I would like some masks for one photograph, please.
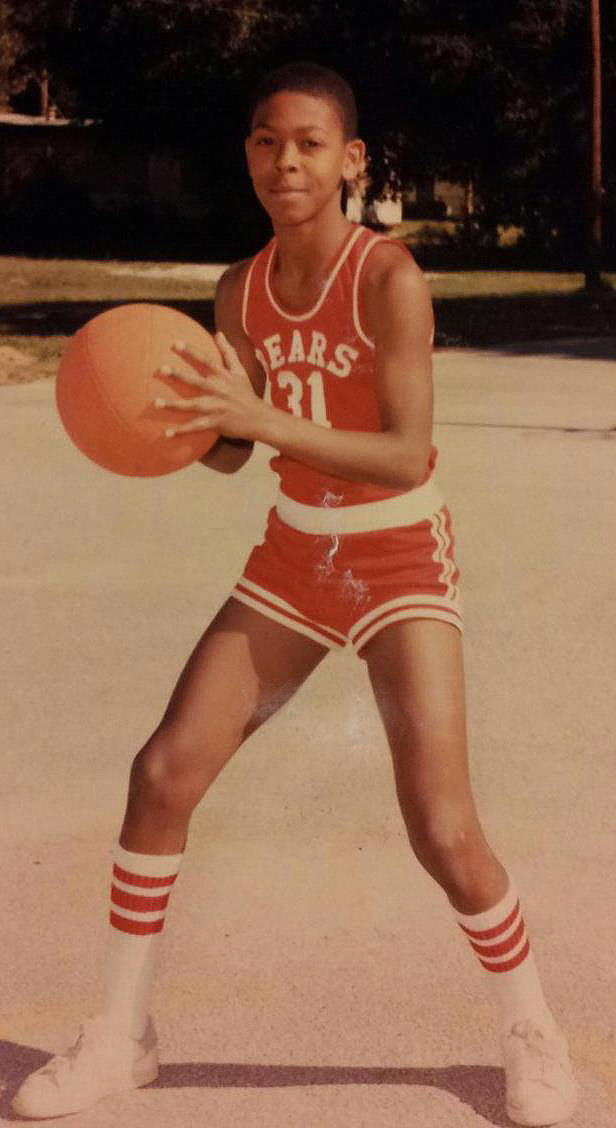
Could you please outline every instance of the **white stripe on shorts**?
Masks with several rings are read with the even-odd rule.
[[[455,603],[449,596],[427,593],[422,594],[404,595],[385,602],[373,608],[358,620],[349,631],[349,638],[354,646],[359,634],[370,628],[361,640],[360,646],[384,624],[396,621],[397,619],[421,616],[426,605],[430,605],[430,617],[439,618],[453,623],[457,626],[461,627],[461,616]],[[388,612],[387,618],[380,618]]]
[[[366,629],[364,634],[353,642],[353,647],[357,654],[365,646],[368,641],[384,627],[393,623],[416,619],[426,619],[442,621],[454,626],[462,633],[463,629],[460,617],[446,607],[442,610],[432,607],[426,608],[425,605],[428,601],[426,597],[424,601],[424,607],[418,606],[395,611],[374,623]]]
[[[452,581],[456,566],[449,553],[451,546],[451,540],[446,527],[445,514],[441,512],[434,515],[432,519],[431,528],[432,534],[436,543],[436,548],[431,558],[441,566],[440,581],[447,586],[447,597],[451,600],[455,600],[457,592],[456,588]]]
[[[234,598],[270,618],[313,639],[332,649],[343,649],[347,642],[346,636],[330,626],[319,624],[309,619],[300,611],[276,595],[260,587],[242,576],[238,581],[238,585],[247,588],[249,592],[239,590],[237,585],[230,593]]]

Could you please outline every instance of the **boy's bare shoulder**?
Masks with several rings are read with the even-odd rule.
[[[388,241],[384,241],[376,244],[369,253],[364,266],[364,283],[367,288],[374,289],[395,278],[400,282],[410,287],[421,288],[427,285],[424,275],[410,251],[401,244]]]
[[[248,258],[230,264],[224,271],[218,280],[216,291],[216,297],[220,296],[226,296],[234,292],[241,287],[246,271],[253,258]]]
[[[423,272],[410,252],[407,253],[402,245],[384,241],[375,245],[366,259],[363,275],[363,298],[368,321],[377,325],[385,308],[404,314],[411,301],[416,315],[422,310],[427,318],[431,318],[431,293]]]
[[[235,262],[228,266],[217,282],[215,300],[216,318],[237,322],[241,321],[241,313],[243,286],[247,268],[252,260],[250,258]]]

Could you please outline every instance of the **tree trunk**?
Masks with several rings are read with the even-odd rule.
[[[45,120],[49,120],[49,77],[47,68],[44,68],[40,82],[41,98],[41,115]]]
[[[465,193],[464,208],[465,220],[468,224],[474,215],[475,209],[474,180],[470,174],[466,180],[464,185]]]
[[[592,136],[591,146],[589,208],[589,237],[585,278],[586,291],[599,289],[601,285],[602,229],[602,83],[600,13],[600,0],[590,0],[591,45],[592,53],[592,98],[591,102]]]

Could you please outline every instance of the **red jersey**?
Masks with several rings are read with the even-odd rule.
[[[272,269],[277,247],[275,236],[251,261],[244,282],[241,322],[267,375],[271,401],[275,407],[334,429],[373,432],[383,430],[375,387],[375,345],[360,324],[361,271],[368,255],[376,244],[386,240],[408,254],[404,244],[355,225],[339,251],[316,304],[305,313],[292,312],[284,308],[272,289]],[[281,491],[295,501],[314,506],[345,505],[376,501],[405,492],[369,482],[352,481],[310,467],[296,459],[279,453],[269,463],[279,475]],[[433,445],[423,483],[431,476],[438,453]]]

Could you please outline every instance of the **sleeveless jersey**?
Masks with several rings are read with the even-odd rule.
[[[375,346],[360,324],[360,275],[369,251],[379,242],[390,242],[408,254],[405,245],[356,224],[339,251],[317,302],[310,310],[302,313],[286,310],[274,293],[271,275],[278,242],[275,237],[252,259],[245,276],[242,307],[242,325],[268,378],[268,392],[275,407],[333,429],[374,432],[383,430],[375,387]],[[407,492],[368,482],[351,481],[310,467],[296,459],[280,453],[270,460],[270,466],[280,477],[281,492],[296,501],[312,506],[345,505],[376,501]],[[438,453],[433,446],[421,485],[431,476]]]

